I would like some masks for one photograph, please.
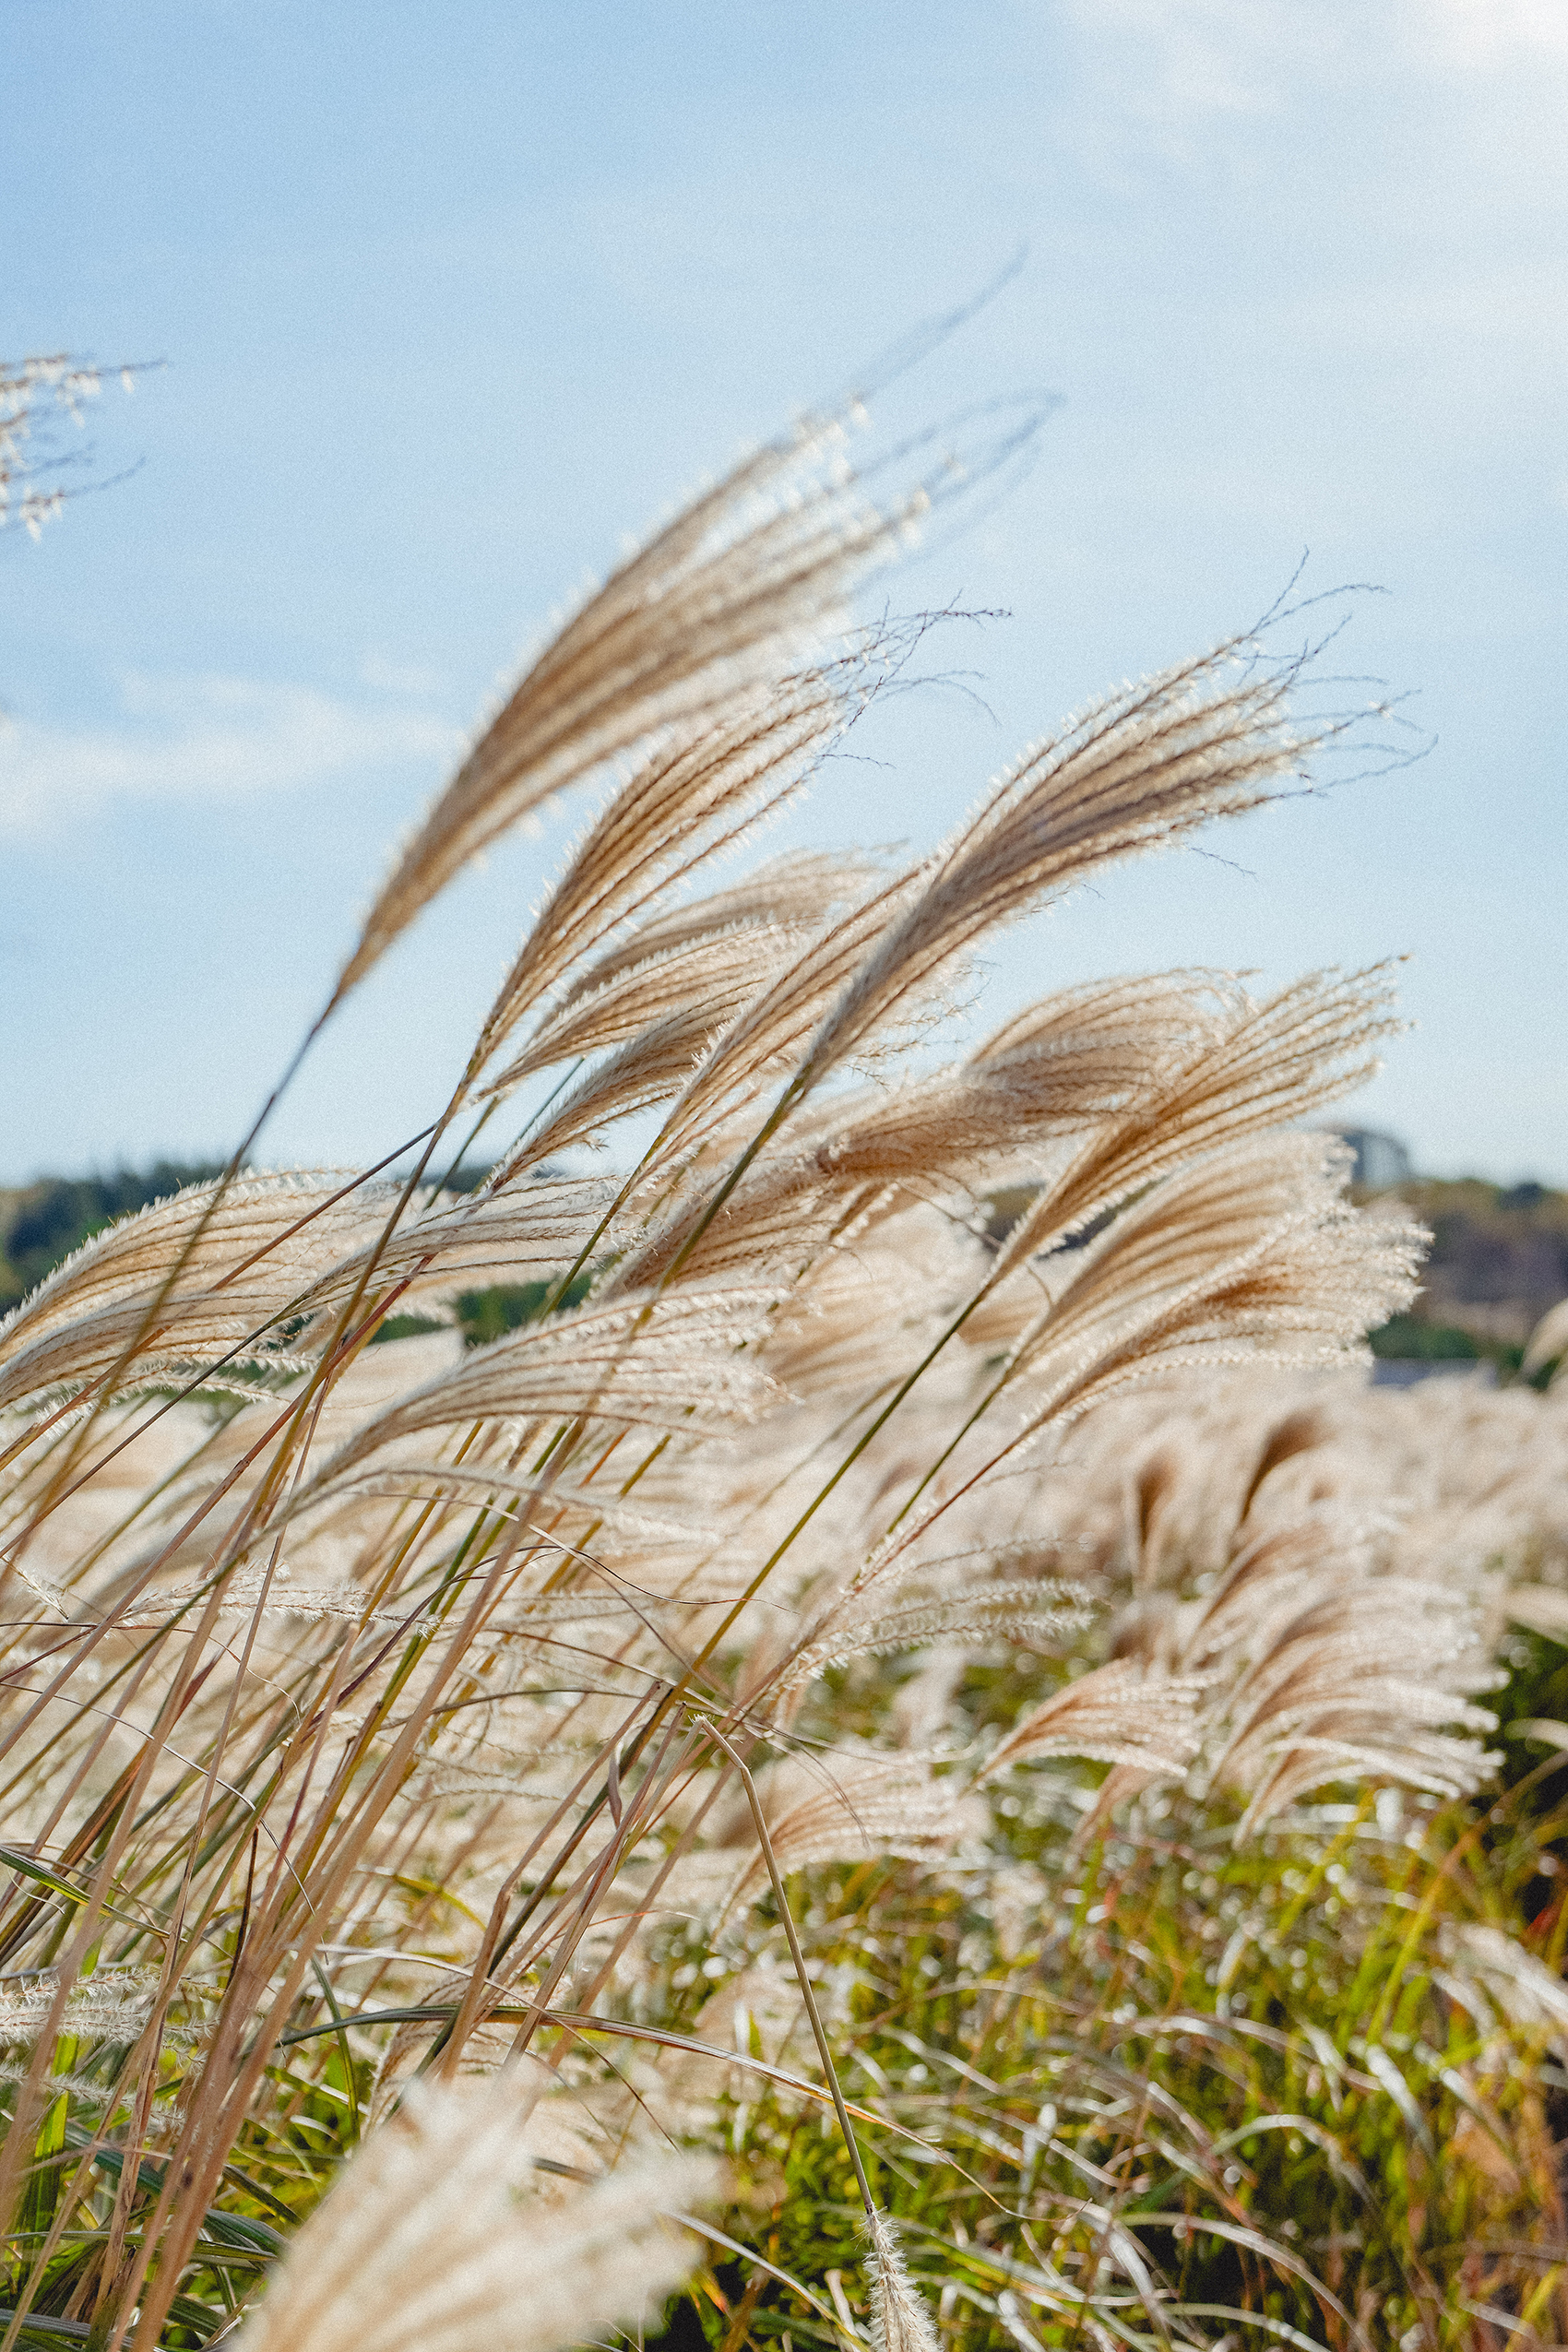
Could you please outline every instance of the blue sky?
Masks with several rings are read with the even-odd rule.
[[[1195,649],[1267,608],[1308,550],[1307,588],[1370,581],[1334,665],[1385,680],[1432,745],[1420,763],[1247,820],[1193,851],[1143,863],[996,945],[986,1014],[1089,974],[1195,963],[1293,972],[1400,954],[1410,1032],[1355,1113],[1406,1135],[1423,1169],[1568,1182],[1567,844],[1562,685],[1568,535],[1568,16],[1560,0],[951,0],[565,6],[210,0],[0,0],[8,118],[0,160],[0,348],[168,361],[130,399],[107,392],[90,420],[98,471],[135,477],[70,506],[40,543],[0,539],[0,983],[6,1009],[0,1181],[231,1146],[322,998],[392,847],[550,613],[680,495],[1028,248],[1023,270],[981,315],[876,402],[877,429],[895,434],[989,396],[1038,387],[1056,396],[1029,478],[894,576],[902,609],[956,599],[1009,615],[953,635],[941,659],[971,671],[982,699],[933,690],[891,707],[778,840],[931,841],[1011,754],[1105,685]],[[315,1054],[268,1133],[273,1158],[343,1161],[378,1156],[433,1115],[570,826],[570,811],[463,879],[377,971]]]

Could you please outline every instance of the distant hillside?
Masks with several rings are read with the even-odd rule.
[[[1504,1189],[1475,1179],[1454,1182],[1416,1179],[1368,1198],[1403,1199],[1435,1233],[1413,1317],[1420,1325],[1465,1334],[1482,1353],[1498,1353],[1505,1360],[1525,1342],[1543,1313],[1568,1294],[1568,1194],[1532,1183]]]

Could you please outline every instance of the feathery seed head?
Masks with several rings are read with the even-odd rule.
[[[873,2341],[877,2352],[940,2352],[938,2336],[927,2306],[910,2280],[891,2218],[873,2208],[864,2216],[863,2227],[867,2239]]]
[[[504,2075],[480,2093],[409,2085],[400,2116],[375,2130],[293,2240],[241,2339],[246,2352],[552,2352],[612,2326],[642,2322],[692,2268],[696,2248],[663,2217],[711,2197],[719,2174],[711,2163],[677,2155],[628,2165],[569,2197],[543,2200],[528,2192],[533,2160],[516,2080]]]

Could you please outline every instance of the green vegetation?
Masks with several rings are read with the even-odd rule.
[[[1369,1336],[1373,1355],[1387,1360],[1454,1360],[1479,1361],[1482,1349],[1469,1333],[1453,1326],[1431,1324],[1411,1313],[1394,1316]],[[1515,1364],[1523,1351],[1514,1350]]]
[[[1374,1353],[1431,1359],[1470,1357],[1494,1362],[1504,1380],[1517,1371],[1528,1335],[1545,1313],[1568,1294],[1568,1194],[1533,1183],[1504,1187],[1475,1179],[1450,1182],[1420,1179],[1401,1184],[1394,1194],[1373,1196],[1403,1203],[1431,1229],[1434,1239],[1422,1271],[1422,1287],[1409,1313],[1372,1337]]]
[[[113,1222],[190,1184],[220,1175],[221,1164],[160,1161],[142,1173],[123,1170],[110,1176],[79,1179],[42,1178],[25,1187],[0,1190],[0,1311],[15,1303],[76,1249]]]
[[[552,1286],[542,1281],[517,1285],[497,1285],[485,1289],[462,1291],[455,1301],[455,1313],[468,1346],[485,1343],[537,1321],[551,1294]],[[591,1287],[592,1276],[585,1272],[573,1279],[563,1295],[562,1303],[565,1308],[578,1304]]]
[[[994,1807],[984,1866],[949,1871],[940,1887],[897,1865],[812,1873],[798,1900],[813,1974],[831,1991],[847,2097],[881,2120],[862,2132],[875,2192],[901,2220],[911,2270],[941,2313],[943,2343],[969,2351],[1155,2340],[1135,2296],[1079,2298],[1109,2244],[1131,2245],[1174,2290],[1163,2317],[1177,2334],[1245,2323],[1243,2341],[1375,2346],[1478,2346],[1467,2305],[1498,2293],[1548,2340],[1560,2340],[1568,2254],[1526,2243],[1560,2213],[1559,2139],[1568,2077],[1539,2035],[1529,2064],[1511,2063],[1491,2004],[1455,1974],[1455,1938],[1472,1922],[1500,1929],[1556,1972],[1568,1937],[1568,1764],[1526,1764],[1509,1742],[1504,1794],[1456,1805],[1332,1788],[1253,1842],[1235,1843],[1233,1815],[1175,1796],[1147,1801],[1135,1835],[1118,1829],[1074,1857],[1082,1812],[1060,1781],[1022,1774]],[[815,2106],[740,2077],[724,2114],[737,2185],[725,2229],[797,2278],[841,2270],[859,2319],[857,2206],[842,2148]],[[1531,1637],[1496,1705],[1504,1723],[1568,1700],[1568,1650]],[[786,2287],[754,2273],[747,2322],[754,2341],[842,2342]],[[976,1737],[1041,1696],[1042,1676],[1023,1667],[967,1676],[960,1700]],[[728,2342],[743,2268],[717,2263],[665,2340]],[[650,2018],[719,2037],[672,1987],[702,1983],[696,1938],[671,1945]],[[757,1980],[755,1951],[729,1954],[742,1991]],[[826,1701],[820,1720],[842,1730],[842,1710]]]

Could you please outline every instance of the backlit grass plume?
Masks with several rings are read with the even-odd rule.
[[[716,2168],[679,2156],[632,2164],[564,2197],[547,2195],[548,2177],[537,2174],[516,2085],[504,2080],[482,2097],[415,2086],[398,2121],[376,2133],[300,2233],[242,2338],[247,2352],[552,2352],[614,2324],[646,2318],[689,2272],[698,2249],[664,2218],[711,2194]]]

